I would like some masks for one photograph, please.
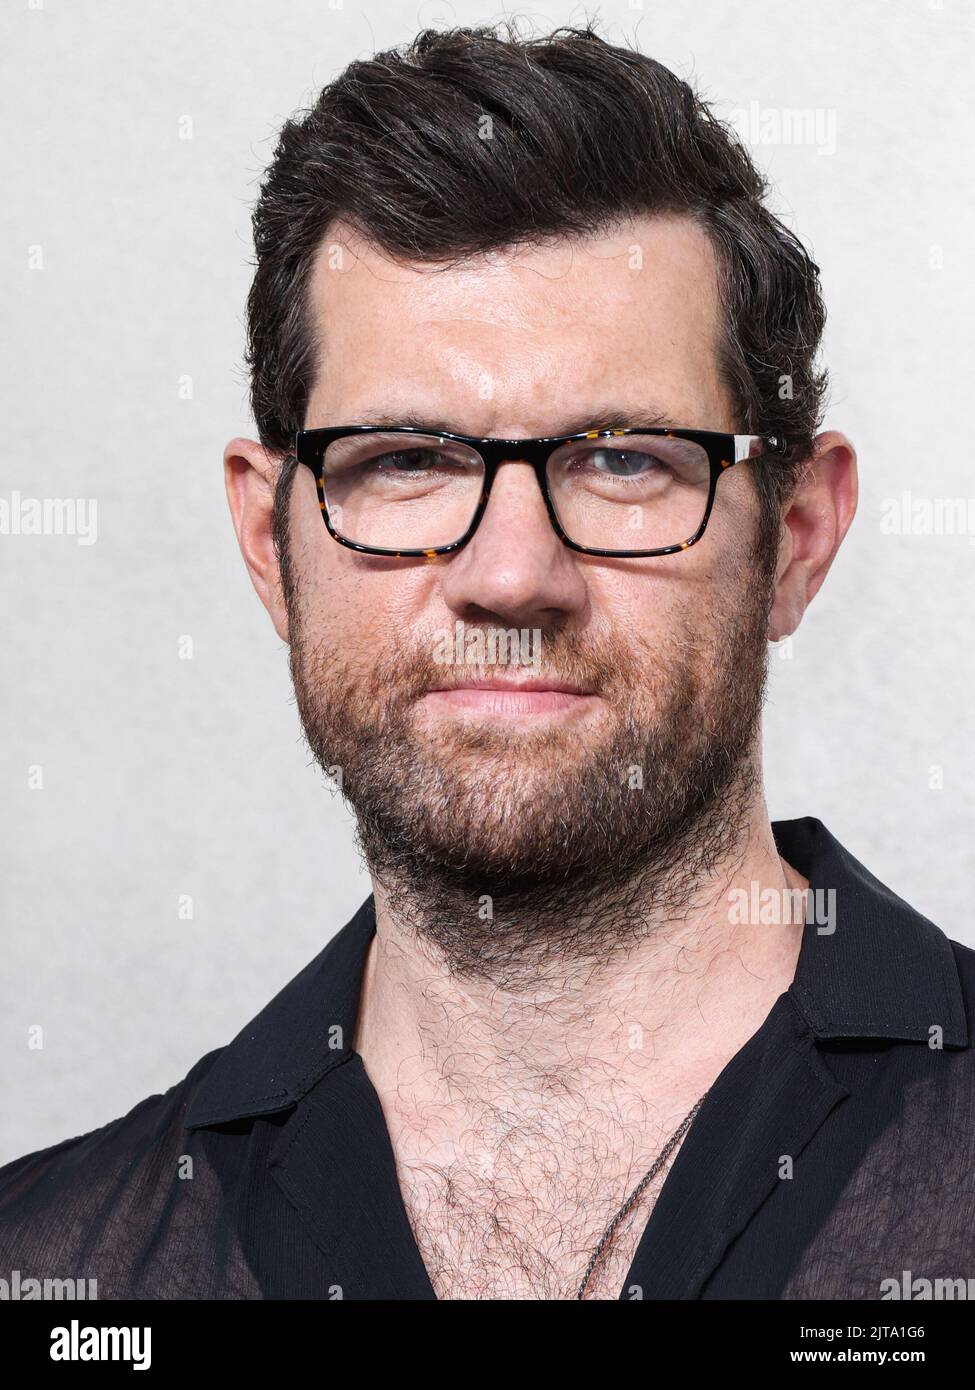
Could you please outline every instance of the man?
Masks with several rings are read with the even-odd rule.
[[[375,892],[318,956],[228,1046],[205,1056],[182,1082],[97,1131],[10,1163],[0,1176],[2,1265],[97,1278],[100,1297],[423,1299],[881,1298],[910,1280],[973,1277],[975,1077],[968,1035],[975,957],[883,887],[813,818],[770,824],[761,785],[761,716],[768,643],[791,635],[824,580],[856,510],[855,452],[840,432],[817,432],[826,378],[814,365],[824,317],[815,264],[763,204],[764,185],[744,150],[683,83],[651,59],[607,44],[587,28],[528,42],[489,29],[422,33],[409,50],[353,64],[283,133],[254,215],[257,267],[247,309],[257,440],[234,438],[224,452],[229,501],[247,570],[289,653],[301,722],[314,756],[352,804]]]

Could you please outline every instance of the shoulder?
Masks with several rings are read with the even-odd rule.
[[[8,1280],[15,1269],[20,1279],[80,1277],[90,1274],[92,1261],[110,1251],[121,1260],[134,1261],[170,1200],[179,1164],[193,1138],[185,1129],[185,1115],[197,1088],[223,1050],[219,1048],[202,1057],[183,1079],[164,1092],[146,1097],[121,1116],[86,1133],[28,1153],[0,1167],[0,1279]]]

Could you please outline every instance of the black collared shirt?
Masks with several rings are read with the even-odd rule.
[[[835,890],[834,931],[811,915],[804,928],[796,975],[758,1030],[723,1069],[684,1140],[646,1223],[620,1299],[870,1299],[924,1296],[925,1281],[964,1280],[975,1297],[975,1056],[968,1040],[975,989],[975,952],[950,939],[873,877],[813,818],[774,823],[778,851],[820,891]],[[406,1215],[382,1109],[359,1055],[351,1050],[364,961],[376,925],[371,897],[326,947],[225,1047],[205,1055],[180,1083],[88,1134],[27,1155],[0,1169],[0,1277],[97,1279],[98,1298],[430,1300],[436,1298]]]

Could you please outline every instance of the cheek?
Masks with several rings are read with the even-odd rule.
[[[591,575],[592,619],[596,641],[600,629],[609,644],[618,645],[623,668],[644,673],[646,685],[667,684],[681,667],[696,669],[705,687],[709,685],[708,671],[727,642],[721,638],[734,626],[746,600],[749,571],[742,532],[751,522],[748,506],[723,509],[719,524],[712,533],[710,525],[701,541],[677,555],[628,562],[641,569]]]
[[[425,631],[430,625],[429,608],[434,587],[433,575],[413,564],[359,555],[335,542],[327,533],[321,538],[313,537],[306,546],[301,583],[301,601],[306,634],[332,652],[344,667],[370,670],[379,663],[395,659],[397,652],[409,653],[425,644]]]
[[[673,653],[682,636],[693,629],[702,606],[707,606],[700,589],[703,581],[695,582],[695,567],[690,564],[691,551],[678,556],[622,562],[634,568],[592,571],[589,576],[590,610],[588,633],[595,647],[610,659],[615,652],[624,672],[642,671],[647,665],[670,666]]]
[[[752,482],[745,472],[746,465],[741,465],[719,480],[708,526],[699,547],[734,569],[747,560],[755,543],[759,517],[759,501]]]

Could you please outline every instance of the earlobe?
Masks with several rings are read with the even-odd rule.
[[[776,592],[769,620],[769,640],[779,640],[795,631],[806,609],[821,586],[853,519],[857,501],[856,453],[850,441],[838,431],[828,431],[817,436],[802,476],[783,517],[784,536],[781,542],[776,574]]]
[[[792,635],[798,626],[801,614],[801,607],[790,601],[785,595],[777,594],[769,616],[768,637],[768,642],[779,642]]]
[[[798,617],[792,591],[796,578],[792,565],[794,548],[791,529],[783,522],[780,529],[780,539],[775,577],[775,592],[769,615],[768,641],[777,642],[790,635],[798,624]]]
[[[279,461],[258,442],[243,438],[236,438],[228,443],[224,452],[225,488],[240,550],[255,590],[269,614],[276,631],[284,643],[289,641],[286,609],[281,588],[279,564],[272,531],[274,494]]]

